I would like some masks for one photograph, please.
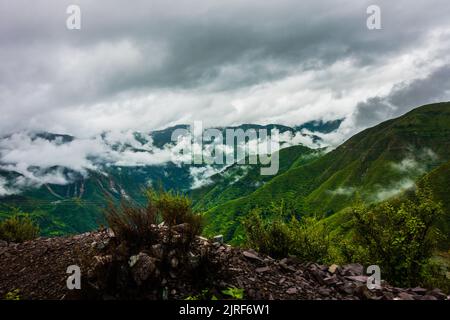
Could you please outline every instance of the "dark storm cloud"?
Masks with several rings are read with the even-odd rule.
[[[296,102],[286,96],[290,91],[313,90],[319,96],[345,97],[359,82],[354,72],[340,76],[324,72],[338,63],[351,58],[351,69],[377,68],[423,45],[432,30],[448,27],[449,7],[446,0],[394,1],[375,1],[382,9],[382,30],[370,31],[366,28],[366,8],[374,1],[303,1],[291,0],[269,1],[244,0],[210,1],[105,1],[63,0],[10,1],[0,0],[0,108],[4,111],[0,119],[0,133],[20,129],[41,129],[45,127],[71,133],[83,129],[88,121],[90,130],[101,130],[122,125],[133,125],[132,113],[138,118],[148,116],[148,126],[163,126],[173,122],[190,120],[194,114],[215,123],[229,124],[243,119],[248,122],[269,121],[288,122],[293,120],[298,108],[312,99],[308,96]],[[255,86],[268,86],[305,74],[310,75],[309,83],[301,81],[296,87],[290,83],[278,93],[274,88],[267,102],[288,101],[286,105],[281,104],[279,114],[273,114],[260,97],[240,107],[242,99],[250,99]],[[70,31],[65,28],[66,9],[69,4],[79,4],[82,15],[82,30]],[[317,104],[314,116],[325,117],[329,110]],[[146,103],[152,112],[142,114]],[[80,123],[80,129],[73,123]]]
[[[388,95],[381,97],[373,97],[364,102],[358,103],[355,115],[355,125],[358,127],[367,127],[378,123],[386,119],[402,115],[415,107],[423,105],[432,102],[450,100],[450,65],[445,65],[423,78],[397,84]]]
[[[156,68],[142,69],[119,80],[111,81],[106,87],[112,91],[140,87],[195,87],[213,81],[219,81],[219,88],[228,88],[261,82],[285,75],[300,64],[304,67],[318,67],[332,63],[344,57],[353,56],[364,64],[383,58],[400,50],[405,50],[426,34],[429,27],[441,23],[445,17],[439,4],[444,1],[430,1],[413,4],[408,1],[399,1],[402,5],[381,1],[380,5],[385,6],[383,20],[385,31],[371,33],[365,28],[366,10],[371,1],[272,1],[266,4],[259,1],[134,1],[132,5],[120,1],[96,2],[78,1],[82,11],[83,29],[78,33],[64,30],[65,8],[74,1],[36,1],[31,5],[27,2],[17,1],[4,12],[2,19],[2,42],[12,45],[15,54],[20,49],[16,44],[33,46],[42,42],[49,48],[40,52],[46,56],[62,44],[86,50],[102,41],[114,43],[127,38],[138,46],[147,59],[152,59],[154,46],[160,44],[167,50],[166,59]],[[247,66],[248,71],[237,78],[222,82],[220,68],[228,65]],[[267,69],[263,62],[278,63],[280,70]],[[424,11],[434,19],[423,19]]]

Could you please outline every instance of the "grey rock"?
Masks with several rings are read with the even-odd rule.
[[[285,259],[282,259],[279,263],[280,266],[287,271],[294,272],[296,271],[295,268],[292,267],[287,264],[288,259],[287,258],[283,258]]]
[[[94,256],[94,269],[96,269],[107,264],[112,262],[113,258],[112,259],[112,255],[106,255],[104,256]]]
[[[250,251],[243,251],[242,255],[243,254],[246,258],[253,260],[262,261],[262,259],[256,254]]]
[[[416,288],[411,288],[413,289],[409,290],[416,294],[423,295],[425,295],[427,291],[427,289],[419,287],[414,287]]]
[[[179,259],[178,261],[177,257],[172,257],[170,261],[170,263],[172,268],[177,268],[179,264]]]
[[[95,240],[92,245],[95,249],[100,251],[105,249],[108,245],[110,240],[108,239],[104,239],[106,240],[96,242]]]
[[[424,295],[426,296],[422,296],[421,299],[422,300],[438,300],[437,298],[431,295]]]
[[[171,227],[172,230],[177,232],[182,233],[188,230],[189,228],[189,224],[187,223],[181,223],[183,224],[179,224]]]
[[[138,255],[134,255],[130,257],[128,263],[130,267],[135,267],[133,266],[137,263],[138,257]]]
[[[427,291],[427,295],[430,295],[435,297],[439,300],[443,300],[447,299],[447,296],[439,289],[434,289],[432,290],[428,292]]]
[[[269,267],[259,267],[261,268],[257,268],[254,270],[258,273],[262,273],[267,272],[271,270]]]
[[[398,298],[400,298],[402,300],[414,300],[414,297],[410,294],[405,292],[401,292],[398,294]]]
[[[136,257],[132,260],[136,262],[132,265],[132,274],[133,278],[138,285],[141,285],[145,281],[155,274],[157,270],[156,268],[155,259],[149,256],[145,253],[141,252],[136,256],[131,257]]]
[[[156,245],[152,245],[151,250],[151,254],[156,258],[161,260],[163,257],[163,249],[161,244],[154,244]]]
[[[221,244],[223,244],[224,240],[223,235],[217,235],[213,237],[213,242],[217,242]]]
[[[364,300],[365,299],[370,300],[376,298],[376,295],[369,290],[367,286],[364,284],[360,284],[355,290],[355,294],[360,298]]]
[[[328,285],[332,285],[337,283],[338,281],[337,277],[335,276],[337,275],[334,275],[330,277],[327,277],[323,279],[326,284]]]
[[[298,292],[297,288],[293,287],[292,287],[288,289],[287,288],[286,293],[292,295],[297,293]]]
[[[348,264],[343,266],[342,268],[343,270],[343,274],[346,276],[354,276],[363,275],[364,273],[364,269],[362,265],[354,263],[350,264]]]
[[[331,290],[327,288],[319,288],[318,293],[321,295],[325,296],[329,296],[331,294]]]
[[[113,230],[110,228],[108,228],[107,231],[107,235],[111,238],[115,238],[115,234]]]
[[[347,279],[359,282],[366,283],[368,278],[368,276],[365,276],[361,275],[359,276],[348,276],[346,277]]]

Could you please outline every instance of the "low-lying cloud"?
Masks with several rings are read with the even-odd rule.
[[[28,132],[22,132],[13,134],[0,139],[0,170],[17,174],[13,181],[8,181],[4,178],[0,179],[1,195],[6,195],[19,192],[22,188],[38,187],[44,184],[51,184],[64,185],[81,178],[87,178],[91,171],[103,172],[110,166],[121,167],[160,166],[170,162],[179,165],[192,163],[192,154],[181,152],[187,150],[203,150],[204,161],[206,155],[211,154],[215,148],[220,148],[223,153],[223,160],[227,159],[227,155],[233,155],[236,150],[241,150],[242,154],[255,155],[271,153],[287,147],[309,141],[311,146],[320,146],[313,143],[311,137],[299,132],[295,134],[288,132],[279,134],[279,144],[259,137],[246,142],[242,141],[237,145],[228,145],[204,144],[185,136],[179,137],[178,141],[166,144],[159,148],[154,146],[152,135],[138,132],[126,131],[122,132],[107,132],[97,136],[85,138],[45,135]],[[210,182],[210,177],[232,164],[224,161],[222,165],[209,165],[205,163],[200,167],[191,167],[190,171],[193,182],[192,187],[197,188]]]
[[[413,179],[405,178],[399,181],[398,181],[387,187],[383,187],[378,189],[372,196],[372,200],[376,202],[378,202],[383,201],[398,195],[407,190],[415,187],[415,183]]]

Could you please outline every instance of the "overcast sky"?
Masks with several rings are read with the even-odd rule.
[[[0,135],[25,130],[42,130],[85,137],[109,130],[140,130],[145,131],[200,119],[208,126],[248,123],[275,123],[294,125],[317,119],[330,120],[347,117],[337,139],[426,103],[450,99],[450,5],[448,0],[388,0],[384,1],[346,0],[270,0],[202,0],[170,1],[136,0],[130,1],[0,0]],[[81,30],[67,30],[66,25],[66,9],[72,3],[81,7]],[[366,9],[372,3],[381,7],[382,30],[368,30]]]

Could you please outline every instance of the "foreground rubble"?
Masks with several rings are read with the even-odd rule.
[[[166,253],[169,247],[163,242],[126,257],[126,262],[121,264],[117,269],[127,276],[122,279],[121,285],[129,287],[130,297],[123,292],[119,294],[103,291],[99,275],[110,269],[115,258],[111,244],[114,240],[114,235],[111,231],[106,230],[69,237],[53,238],[41,238],[20,244],[9,244],[0,241],[0,297],[4,297],[7,293],[18,289],[21,299],[72,299],[77,298],[118,299],[126,297],[134,298],[132,291],[139,289],[139,299],[183,299],[197,295],[205,289],[220,297],[221,290],[231,287],[242,288],[246,299],[318,299],[351,300],[369,299],[382,300],[444,300],[450,298],[438,289],[429,290],[424,288],[399,288],[393,287],[382,281],[381,288],[369,290],[366,284],[367,278],[363,273],[363,267],[357,264],[324,266],[313,263],[301,263],[294,258],[276,260],[253,251],[236,248],[221,243],[221,238],[217,237],[214,242],[201,237],[197,237],[188,252],[182,253],[172,249]],[[80,265],[83,278],[81,290],[68,290],[66,284],[67,277],[66,270],[69,265]],[[209,260],[200,268],[205,259]],[[176,237],[176,229],[171,231]]]

